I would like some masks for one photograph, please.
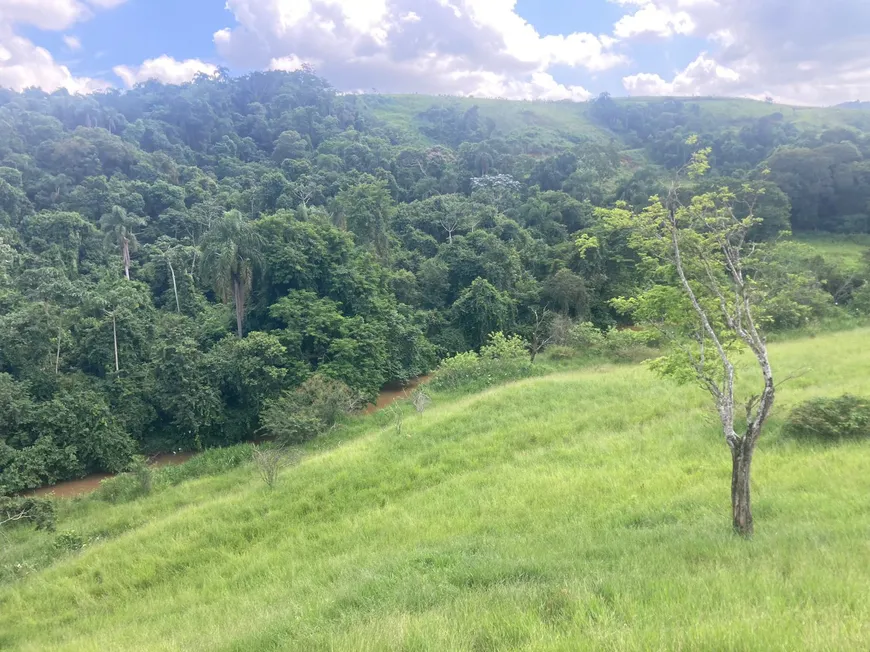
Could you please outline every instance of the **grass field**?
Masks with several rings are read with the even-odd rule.
[[[71,530],[91,544],[0,588],[0,650],[60,650],[857,650],[870,648],[870,441],[820,447],[788,441],[778,431],[790,406],[813,395],[870,394],[870,328],[774,344],[771,354],[778,373],[805,372],[782,387],[774,419],[761,443],[754,468],[756,538],[746,542],[730,533],[729,494],[730,460],[701,390],[660,381],[642,366],[602,366],[531,379],[465,397],[439,397],[424,415],[407,414],[400,432],[385,412],[367,417],[319,443],[269,491],[248,465],[218,476],[191,481],[117,507],[88,499],[64,505],[59,531]],[[65,538],[60,535],[18,530],[5,545],[24,558]]]
[[[812,247],[830,262],[836,263],[846,270],[858,271],[863,264],[863,256],[870,248],[870,235],[866,234],[798,234],[795,239]]]
[[[419,127],[417,116],[434,105],[458,105],[463,111],[477,105],[481,116],[491,118],[502,133],[523,132],[533,130],[537,132],[536,140],[556,146],[565,146],[579,139],[587,139],[608,142],[615,134],[591,120],[588,103],[569,102],[515,101],[481,98],[459,97],[436,97],[420,95],[366,95],[366,99],[376,117],[391,126],[406,132],[423,144],[429,143],[429,139],[413,127]],[[795,107],[737,98],[677,98],[687,105],[697,104],[711,131],[733,125],[736,129],[748,121],[779,113],[785,122],[794,123],[800,128],[822,129],[849,126],[870,130],[870,112],[837,108]],[[634,98],[613,98],[620,103],[653,103],[669,101],[675,98],[638,97]]]

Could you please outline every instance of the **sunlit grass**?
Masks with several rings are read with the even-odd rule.
[[[810,246],[827,260],[838,265],[844,270],[858,272],[864,263],[863,257],[866,252],[870,250],[870,235],[866,234],[798,234],[795,239]]]
[[[779,373],[804,372],[781,388],[776,414],[756,457],[754,490],[757,535],[747,543],[729,530],[729,457],[701,390],[660,381],[641,366],[604,366],[534,378],[469,396],[438,397],[422,416],[407,410],[399,429],[385,412],[367,417],[320,442],[269,491],[250,467],[164,489],[147,498],[118,506],[86,500],[64,506],[59,530],[71,529],[96,542],[0,589],[0,649],[45,650],[735,650],[868,649],[870,641],[870,442],[816,448],[787,441],[777,431],[790,406],[813,395],[870,394],[870,329],[775,344],[772,357]],[[52,546],[53,535],[20,532],[9,545]]]

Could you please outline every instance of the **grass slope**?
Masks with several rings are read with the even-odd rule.
[[[870,248],[870,234],[819,234],[802,233],[795,236],[795,240],[809,245],[827,260],[837,264],[844,270],[858,272],[862,267],[864,263],[863,257]]]
[[[462,97],[439,97],[420,95],[387,95],[383,96],[367,96],[367,100],[375,116],[389,125],[406,132],[410,124],[422,143],[428,143],[429,139],[418,131],[420,122],[417,116],[433,106],[457,106],[465,111],[477,105],[482,118],[492,118],[500,131],[506,133],[535,131],[543,136],[538,140],[555,144],[566,145],[579,140],[595,140],[606,142],[613,136],[608,130],[594,123],[588,116],[588,105],[584,103],[568,102],[528,102]]]
[[[588,103],[569,102],[518,101],[478,98],[416,95],[367,95],[366,100],[375,116],[389,125],[406,132],[411,124],[410,135],[418,139],[421,144],[431,144],[430,140],[419,131],[418,115],[435,105],[456,105],[465,111],[477,105],[483,118],[492,118],[500,131],[507,134],[535,131],[540,142],[564,146],[579,140],[608,141],[615,136],[609,129],[597,123],[590,117]],[[738,128],[750,121],[779,113],[784,121],[815,132],[830,128],[850,126],[870,131],[870,113],[841,108],[795,107],[739,98],[686,98],[638,97],[634,98],[613,98],[619,103],[657,103],[678,99],[688,106],[697,105],[705,123],[705,131],[713,132],[731,127]]]
[[[870,648],[870,443],[820,447],[799,445],[779,437],[777,420],[761,443],[755,469],[756,537],[747,543],[729,532],[729,459],[701,390],[658,381],[644,367],[609,366],[532,379],[455,400],[440,400],[422,416],[409,414],[400,433],[377,414],[336,435],[285,474],[270,493],[247,466],[221,476],[190,482],[127,505],[109,506],[88,500],[75,504],[61,526],[102,540],[0,591],[0,649],[31,650],[795,650],[853,650]],[[780,374],[806,368],[806,374],[784,386],[775,418],[781,419],[791,404],[816,394],[870,393],[870,329],[775,344],[772,357]],[[32,546],[46,545],[52,535],[30,534]]]

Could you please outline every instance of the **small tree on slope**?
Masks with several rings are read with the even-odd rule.
[[[747,218],[736,216],[734,195],[727,189],[695,197],[686,205],[680,202],[675,185],[664,202],[655,196],[645,210],[635,215],[623,207],[599,212],[609,228],[630,230],[630,245],[637,251],[653,282],[634,298],[614,300],[617,308],[630,313],[639,321],[654,325],[672,345],[671,353],[652,364],[658,372],[678,379],[697,381],[713,398],[732,457],[732,499],[733,527],[740,535],[749,536],[754,532],[750,498],[750,475],[754,451],[775,399],[775,385],[765,340],[759,329],[764,317],[760,304],[765,295],[763,286],[752,272],[764,253],[761,246],[747,240],[748,232],[758,221],[750,204]],[[745,402],[745,416],[738,414],[739,405],[735,398],[735,355],[748,347],[760,371],[760,390]],[[706,171],[708,149],[697,153],[688,168],[690,177]]]

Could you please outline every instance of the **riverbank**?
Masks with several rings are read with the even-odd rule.
[[[58,483],[23,492],[24,496],[53,496],[57,498],[72,498],[88,494],[98,489],[102,481],[116,476],[109,473],[94,473],[83,478],[58,482]],[[407,398],[410,392],[429,381],[432,377],[428,375],[412,379],[403,385],[395,384],[386,386],[378,396],[376,401],[369,405],[362,413],[368,415],[388,407],[396,402]],[[173,453],[160,453],[149,458],[149,466],[154,469],[183,464],[199,454],[198,450]]]

